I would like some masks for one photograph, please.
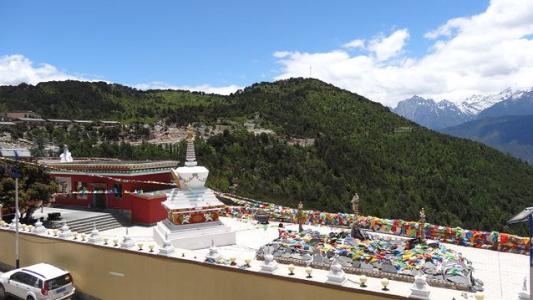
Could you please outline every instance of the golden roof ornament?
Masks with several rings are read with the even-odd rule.
[[[186,157],[185,166],[195,166],[197,165],[195,151],[194,147],[195,133],[194,128],[189,124],[187,128],[187,136],[186,138],[187,142]]]
[[[186,139],[189,141],[194,141],[195,139],[195,133],[194,129],[190,123],[187,127],[187,135]]]

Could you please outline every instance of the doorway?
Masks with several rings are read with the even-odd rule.
[[[93,183],[91,185],[93,189],[93,194],[92,207],[94,208],[101,209],[105,209],[107,208],[107,204],[106,189],[107,185],[104,183]]]

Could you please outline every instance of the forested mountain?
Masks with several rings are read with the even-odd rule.
[[[104,82],[83,82],[70,80],[58,82],[46,82],[35,85],[21,84],[17,86],[0,86],[0,102],[3,110],[31,110],[38,113],[47,118],[90,119],[107,119],[131,122],[135,121],[144,122],[152,122],[166,116],[172,115],[174,109],[184,106],[191,108],[197,106],[212,104],[225,99],[221,96],[215,95],[208,95],[199,92],[160,90],[142,91],[116,84],[108,84]]]
[[[505,223],[513,214],[530,205],[533,194],[533,167],[482,144],[452,137],[426,129],[391,112],[388,108],[357,95],[314,79],[290,79],[271,83],[255,84],[230,96],[207,95],[182,91],[139,91],[127,87],[102,83],[52,82],[32,86],[0,87],[0,99],[8,109],[32,109],[46,117],[79,118],[86,119],[99,118],[149,122],[160,119],[181,124],[192,122],[205,124],[228,121],[241,124],[251,119],[258,119],[265,128],[271,129],[276,133],[255,135],[236,128],[197,143],[198,160],[210,168],[211,175],[208,183],[211,187],[226,191],[235,190],[237,194],[293,206],[301,199],[307,207],[330,211],[349,211],[351,196],[357,191],[361,197],[362,213],[384,217],[417,219],[419,209],[425,206],[429,221],[446,225],[493,230],[507,230]],[[183,158],[184,145],[165,146],[143,145],[135,147],[123,144],[104,143],[98,146],[81,148],[71,147],[74,155],[104,155],[128,158]],[[287,138],[315,138],[315,145],[306,147],[288,145]]]
[[[491,146],[501,151],[520,158],[533,164],[533,115],[525,115],[523,116],[512,116],[494,117],[477,120],[465,123],[458,126],[447,128],[441,131],[452,135],[478,141]]]

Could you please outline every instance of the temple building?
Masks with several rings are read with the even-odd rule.
[[[54,206],[73,206],[96,209],[114,209],[119,210],[130,216],[131,223],[150,225],[155,224],[166,217],[167,213],[160,203],[166,199],[165,193],[159,191],[167,189],[174,185],[171,170],[179,163],[175,161],[131,161],[92,159],[73,159],[68,149],[61,154],[60,160],[42,160],[38,162],[45,167],[49,173],[60,186],[61,192],[56,195],[53,200]]]
[[[190,126],[188,132],[186,161],[184,166],[174,169],[172,173],[178,187],[167,191],[167,200],[161,203],[167,212],[167,217],[154,228],[154,240],[161,244],[168,240],[174,247],[186,249],[197,249],[206,248],[212,245],[222,246],[235,244],[236,238],[235,232],[221,222],[218,217],[225,206],[215,195],[214,191],[204,186],[210,171],[206,168],[197,165],[194,147],[194,133]]]

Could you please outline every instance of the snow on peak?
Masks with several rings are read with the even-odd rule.
[[[521,97],[524,91],[514,91],[510,88],[507,88],[502,91],[496,94],[488,95],[474,95],[464,100],[458,107],[465,113],[471,115],[475,115],[499,102],[510,99],[517,99]]]

